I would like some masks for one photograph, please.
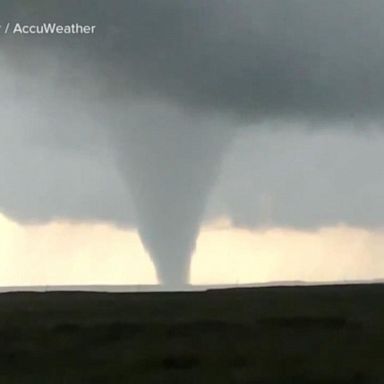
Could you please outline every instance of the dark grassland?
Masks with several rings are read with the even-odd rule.
[[[171,383],[282,383],[286,384],[314,383],[384,383],[384,285],[356,285],[351,286],[260,288],[221,290],[196,293],[127,293],[123,294],[62,292],[42,293],[12,293],[0,295],[0,384],[110,383],[114,384]]]

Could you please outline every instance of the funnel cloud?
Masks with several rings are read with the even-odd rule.
[[[157,269],[160,280],[166,283],[179,285],[188,281],[190,259],[195,247],[195,242],[204,213],[205,204],[217,175],[222,156],[230,138],[230,131],[225,131],[214,122],[203,121],[163,107],[151,106],[146,111],[142,109],[130,130],[124,126],[118,130],[118,152],[120,170],[130,186],[131,194],[137,214],[137,224],[144,244],[152,256]]]
[[[81,1],[37,0],[33,2],[4,0],[0,5],[1,23],[37,25],[47,23],[92,25],[96,28],[91,36],[1,34],[0,69],[4,92],[1,97],[3,106],[0,133],[9,144],[3,155],[9,180],[0,190],[0,208],[21,220],[43,221],[66,217],[82,220],[109,220],[119,224],[137,227],[145,246],[153,258],[160,279],[167,284],[179,285],[188,281],[189,264],[200,225],[207,214],[217,216],[224,213],[242,225],[251,226],[258,222],[256,209],[249,209],[256,197],[251,193],[262,180],[271,185],[279,184],[272,178],[283,173],[275,163],[284,156],[270,156],[274,144],[265,145],[266,157],[258,151],[256,163],[247,162],[240,172],[236,204],[218,203],[214,212],[205,209],[212,189],[216,186],[225,155],[233,138],[243,133],[257,135],[262,131],[288,131],[293,126],[303,126],[310,132],[328,130],[337,138],[340,132],[375,129],[382,133],[384,98],[384,6],[381,0],[247,0],[182,0],[85,0]],[[307,208],[290,210],[288,201],[280,211],[279,222],[289,225],[317,226],[325,223]],[[350,217],[358,224],[361,216],[349,215],[354,203],[352,199],[338,216],[339,204],[335,203],[323,217],[328,224]],[[271,174],[260,180],[250,175],[249,167],[261,168],[268,163]],[[28,186],[32,198],[28,199],[21,193],[14,193],[20,180]],[[297,197],[297,191],[278,185],[279,189]],[[307,148],[302,156],[301,164],[314,152]],[[364,206],[360,210],[365,222],[369,222]],[[268,205],[270,197],[265,192],[264,205]],[[315,191],[326,185],[317,181]],[[303,200],[314,206],[312,198]],[[238,189],[252,187],[248,192]],[[279,192],[281,204],[285,197]]]

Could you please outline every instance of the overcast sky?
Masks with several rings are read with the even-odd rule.
[[[111,224],[139,231],[142,240],[164,280],[188,273],[188,259],[193,253],[201,224],[225,217],[237,228],[256,230],[267,227],[303,231],[342,225],[373,231],[382,230],[384,223],[384,180],[383,176],[384,150],[383,110],[384,104],[384,5],[381,0],[238,0],[183,0],[35,1],[33,6],[27,1],[5,1],[0,4],[1,24],[79,23],[97,26],[95,35],[21,35],[0,33],[0,89],[0,212],[23,225],[29,223],[39,224],[62,220]]]

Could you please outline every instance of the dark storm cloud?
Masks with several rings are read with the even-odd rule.
[[[287,116],[317,118],[365,116],[372,117],[381,115],[384,92],[383,64],[384,60],[384,4],[378,0],[322,0],[241,0],[237,1],[215,0],[206,1],[194,0],[78,1],[40,1],[31,5],[28,1],[8,2],[11,12],[2,4],[4,15],[12,15],[12,19],[31,23],[47,21],[88,23],[97,25],[97,35],[78,39],[29,37],[28,44],[40,44],[67,56],[81,55],[82,64],[95,67],[98,78],[112,95],[137,94],[171,100],[188,108],[234,114],[243,117],[254,118]],[[13,37],[12,44],[18,44]]]

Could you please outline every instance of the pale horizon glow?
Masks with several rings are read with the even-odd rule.
[[[384,277],[384,260],[381,253],[384,248],[384,230],[371,230],[340,225],[312,231],[280,228],[244,229],[233,227],[227,218],[204,225],[199,236],[191,267],[191,284],[239,284],[284,281],[329,282],[334,281],[379,279]],[[0,286],[67,285],[124,285],[157,284],[156,271],[135,230],[122,229],[106,223],[80,223],[61,221],[44,224],[18,224],[0,213]]]

